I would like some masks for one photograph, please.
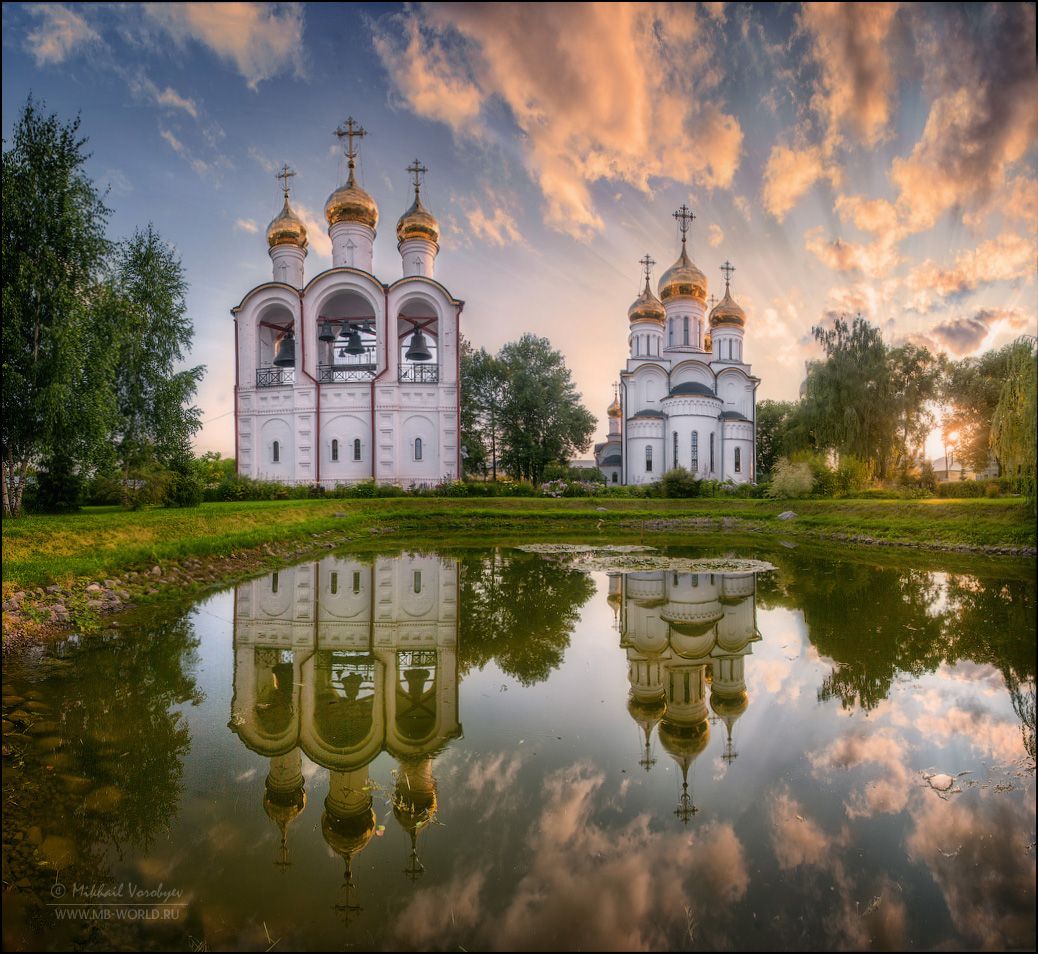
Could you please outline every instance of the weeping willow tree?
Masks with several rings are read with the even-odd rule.
[[[1006,376],[1002,385],[997,406],[992,419],[990,442],[993,450],[1002,463],[1006,475],[1015,479],[1021,492],[1026,494],[1034,506],[1038,496],[1036,492],[1036,458],[1038,454],[1038,358],[1036,354],[1037,338],[1023,335],[1014,345],[1010,354]]]

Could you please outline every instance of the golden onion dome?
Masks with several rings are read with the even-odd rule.
[[[611,418],[618,418],[622,416],[622,409],[619,401],[618,396],[614,396],[614,400],[609,406],[607,410],[607,415]]]
[[[377,226],[379,215],[378,208],[373,198],[363,189],[357,185],[354,172],[351,168],[347,183],[334,191],[328,198],[325,205],[325,216],[330,226],[343,222],[359,223],[373,229]]]
[[[721,300],[711,311],[709,315],[709,320],[712,327],[719,325],[734,325],[740,327],[745,325],[746,316],[744,310],[735,302],[730,293],[730,289],[726,287],[725,295]]]
[[[303,810],[306,804],[306,794],[301,786],[289,792],[281,792],[274,790],[268,785],[265,791],[263,802],[263,808],[268,817],[284,831],[287,827]]]
[[[634,323],[640,321],[651,321],[663,325],[666,319],[666,314],[662,303],[652,292],[647,278],[645,287],[642,293],[629,308],[628,313],[629,322]]]
[[[439,237],[439,227],[435,218],[422,204],[419,192],[416,187],[414,201],[410,208],[400,218],[397,224],[397,231],[398,245],[409,239],[425,239],[438,245]]]
[[[748,693],[744,690],[732,694],[728,694],[715,690],[711,692],[710,705],[716,715],[723,718],[729,716],[737,717],[746,711],[748,704]]]
[[[659,282],[659,297],[664,303],[672,298],[689,297],[705,301],[707,294],[707,280],[705,274],[689,259],[684,241],[683,240],[681,254],[676,262],[664,273]]]
[[[658,732],[660,741],[665,751],[676,759],[694,758],[706,748],[709,740],[709,722],[705,718],[691,725],[681,724],[666,717],[660,722]]]
[[[281,212],[268,224],[267,233],[268,247],[273,248],[280,245],[290,245],[303,249],[307,248],[307,235],[305,225],[292,209],[286,195]]]
[[[323,814],[321,824],[323,837],[330,848],[341,857],[350,856],[362,850],[372,838],[376,829],[376,814],[369,804],[357,814],[339,816],[326,810]]]

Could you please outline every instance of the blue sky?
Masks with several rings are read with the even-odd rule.
[[[65,118],[79,113],[92,152],[90,174],[108,188],[113,238],[149,221],[180,251],[191,287],[188,304],[196,335],[191,360],[209,368],[198,397],[206,422],[197,447],[232,453],[233,330],[229,310],[250,287],[271,277],[263,232],[280,205],[274,167],[285,160],[297,170],[292,203],[306,212],[311,243],[307,275],[331,265],[320,210],[343,172],[332,130],[350,113],[366,127],[359,173],[382,210],[374,269],[384,281],[400,275],[393,225],[409,202],[406,165],[417,155],[429,168],[424,196],[444,232],[437,276],[465,303],[463,333],[491,350],[527,331],[547,336],[566,356],[585,401],[605,425],[605,408],[626,351],[626,309],[638,291],[639,259],[647,250],[666,269],[679,250],[671,212],[684,201],[696,211],[692,254],[717,291],[726,257],[736,265],[732,291],[748,312],[746,355],[762,379],[760,397],[795,398],[806,359],[816,354],[809,329],[839,312],[866,314],[891,341],[916,340],[959,357],[1036,331],[1037,94],[1034,5],[906,5],[432,5],[180,4],[4,4],[3,123],[5,137],[30,92]]]

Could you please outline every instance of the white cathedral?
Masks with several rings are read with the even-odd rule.
[[[645,288],[629,309],[629,356],[614,400],[608,409],[609,429],[607,440],[595,447],[595,460],[609,484],[634,485],[654,482],[670,469],[681,466],[699,478],[742,483],[755,481],[756,431],[755,421],[756,391],[761,379],[754,377],[743,353],[746,312],[733,300],[730,289],[732,266],[726,262],[722,269],[726,279],[724,297],[707,312],[707,278],[688,256],[687,237],[694,214],[684,205],[674,214],[681,230],[681,252],[676,262],[661,276],[656,297],[650,285],[652,259],[647,255],[641,262],[645,270]]]
[[[266,231],[273,279],[250,290],[233,311],[236,343],[235,438],[238,473],[259,479],[330,487],[367,480],[404,485],[432,484],[461,477],[459,406],[459,318],[464,305],[433,277],[439,246],[439,224],[422,203],[420,189],[425,168],[417,160],[407,169],[413,176],[415,200],[396,225],[401,274],[387,283],[375,276],[372,250],[380,214],[375,200],[356,182],[357,141],[367,133],[351,118],[335,132],[346,143],[347,181],[329,195],[324,209],[332,246],[332,267],[307,279],[303,273],[308,246],[306,227],[289,203],[288,178],[295,174],[286,166],[280,171],[285,203]]]

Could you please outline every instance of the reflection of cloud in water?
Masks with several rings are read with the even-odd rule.
[[[979,663],[968,660],[961,660],[953,664],[942,663],[935,673],[944,680],[952,681],[965,685],[971,693],[983,693],[990,696],[999,696],[1006,690],[1004,675],[993,665],[986,663]]]
[[[581,946],[587,949],[640,950],[669,946],[668,938],[687,930],[686,911],[715,909],[744,897],[749,879],[743,846],[731,825],[712,823],[693,833],[652,832],[647,815],[641,815],[618,827],[607,827],[594,819],[601,806],[605,775],[583,762],[551,774],[544,782],[543,809],[527,834],[528,867],[505,909],[499,913],[482,910],[481,892],[489,872],[471,873],[442,889],[421,889],[398,921],[408,946],[443,946],[449,937],[492,949],[552,949],[580,924]],[[700,923],[699,932],[714,933],[719,927],[717,917]],[[423,924],[418,938],[408,925]]]
[[[869,731],[861,727],[856,727],[835,740],[822,752],[810,757],[813,775],[817,778],[834,770],[848,770],[861,766],[877,766],[882,776],[870,780],[852,794],[845,806],[848,818],[868,817],[881,813],[897,813],[905,808],[913,781],[907,763],[906,744],[902,738],[887,730]]]
[[[950,803],[920,792],[909,810],[915,825],[906,842],[910,858],[925,864],[942,892],[953,924],[961,934],[983,948],[1033,948],[1036,928],[1034,899],[1036,887],[1034,851],[1031,847],[1035,822],[1034,792],[1028,800],[1011,799],[992,793],[968,802],[962,798]]]
[[[828,864],[834,847],[846,845],[846,831],[837,836],[832,836],[823,831],[813,820],[806,815],[803,807],[786,788],[773,794],[769,811],[771,844],[780,868],[787,871],[802,866],[813,866],[824,867]]]

